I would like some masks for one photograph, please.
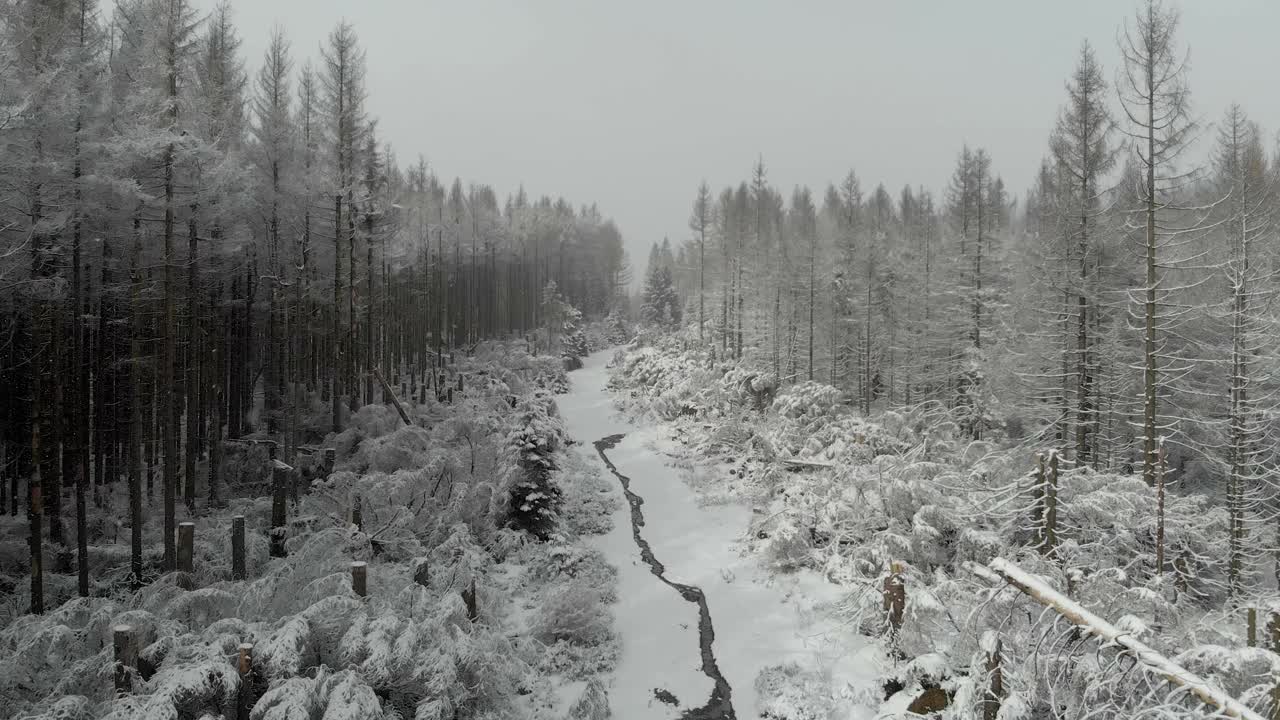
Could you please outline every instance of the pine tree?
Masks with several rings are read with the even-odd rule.
[[[1063,199],[1070,205],[1062,210],[1070,217],[1070,236],[1075,241],[1066,248],[1066,261],[1074,266],[1071,277],[1063,279],[1064,290],[1074,297],[1074,325],[1075,341],[1071,359],[1065,361],[1075,386],[1074,437],[1075,461],[1080,464],[1088,463],[1097,451],[1090,433],[1096,422],[1095,362],[1092,348],[1091,325],[1100,313],[1096,269],[1095,227],[1100,213],[1101,181],[1115,165],[1116,149],[1109,140],[1114,124],[1106,105],[1107,85],[1088,42],[1082,45],[1077,68],[1067,85],[1068,101],[1061,113],[1051,139],[1053,155],[1070,188],[1063,188]]]
[[[640,313],[642,322],[651,325],[671,328],[681,323],[682,310],[680,301],[674,285],[671,268],[669,243],[664,252],[656,243],[651,250],[650,261],[643,290]]]
[[[275,27],[256,78],[256,90],[252,105],[253,115],[254,156],[258,167],[262,202],[261,215],[266,221],[268,293],[265,394],[265,406],[268,436],[280,438],[285,378],[285,353],[282,288],[289,280],[285,271],[285,249],[281,240],[283,215],[292,206],[285,194],[293,169],[293,124],[290,112],[290,75],[292,68],[289,45],[282,28]]]
[[[353,341],[356,318],[354,312],[355,243],[353,202],[355,187],[356,150],[359,146],[358,134],[364,125],[363,107],[364,95],[364,56],[351,25],[343,21],[330,33],[323,57],[321,80],[327,134],[326,141],[332,172],[327,181],[333,209],[332,225],[334,256],[332,323],[330,385],[333,430],[338,433],[342,428],[341,399],[345,391],[352,405],[358,402],[358,389],[355,383],[354,360],[357,348]],[[344,251],[348,257],[345,326],[344,321],[343,273],[342,258]]]
[[[696,235],[697,240],[698,308],[698,335],[700,342],[704,338],[706,281],[706,252],[707,234],[711,227],[712,201],[709,185],[704,181],[699,185],[690,218],[690,227]]]

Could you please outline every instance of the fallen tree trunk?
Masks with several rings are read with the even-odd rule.
[[[374,367],[372,371],[382,387],[384,392],[398,412],[405,425],[412,425],[412,424],[405,410],[387,382],[382,375],[378,368]]]
[[[795,467],[830,468],[836,467],[834,463],[791,458],[780,458],[779,460],[782,464]]]
[[[1053,610],[1088,634],[1094,636],[1104,645],[1113,645],[1136,660],[1139,667],[1148,673],[1188,692],[1204,703],[1217,709],[1226,717],[1247,720],[1263,720],[1262,716],[1209,682],[1192,673],[1131,635],[1123,633],[1113,625],[1060,593],[1038,578],[1003,558],[995,558],[986,566],[969,561],[963,563],[966,570],[991,583],[1008,583],[1041,604]]]

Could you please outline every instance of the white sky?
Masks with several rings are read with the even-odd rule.
[[[298,60],[313,57],[332,26],[343,16],[353,22],[368,57],[369,109],[404,164],[422,153],[440,176],[489,183],[504,197],[522,182],[532,195],[562,195],[575,204],[594,201],[619,223],[638,275],[653,240],[687,238],[686,222],[695,187],[704,177],[715,188],[746,178],[757,155],[763,155],[771,181],[788,195],[794,184],[809,184],[817,192],[855,167],[867,189],[882,181],[895,193],[905,183],[943,188],[962,142],[987,147],[1011,191],[1022,193],[1038,164],[1082,39],[1094,44],[1109,79],[1115,77],[1117,29],[1135,6],[1121,0],[794,0],[231,0],[251,71],[258,63],[273,23],[285,25]],[[1183,0],[1182,41],[1191,48],[1191,84],[1196,111],[1211,123],[1235,99],[1270,133],[1280,127],[1280,99],[1273,76],[1280,63],[1280,2],[1269,0]],[[195,0],[206,9],[216,0]]]

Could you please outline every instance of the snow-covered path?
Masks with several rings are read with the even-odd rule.
[[[621,481],[613,486],[620,501],[611,532],[594,540],[596,545],[619,570],[619,601],[614,610],[623,648],[609,695],[614,717],[622,720],[678,717],[689,711],[691,717],[758,718],[755,680],[763,668],[793,661],[804,667],[830,672],[837,683],[862,673],[848,666],[859,661],[847,653],[856,640],[813,611],[814,603],[833,598],[837,590],[811,574],[776,577],[764,572],[754,557],[738,550],[750,522],[751,509],[737,505],[700,506],[696,495],[658,449],[660,425],[630,425],[615,412],[607,389],[607,364],[611,351],[587,357],[584,369],[571,373],[572,390],[558,401],[569,431],[583,453],[613,480],[622,475],[639,501],[643,524],[633,533],[632,506],[623,495]],[[700,643],[697,593],[681,592],[679,585],[691,586],[703,594],[714,636],[709,648],[715,664],[710,669]],[[729,702],[712,702],[716,673],[723,675]],[[663,568],[660,578],[642,556],[637,534]],[[604,457],[616,468],[616,476],[606,467]],[[599,440],[601,454],[593,450]]]

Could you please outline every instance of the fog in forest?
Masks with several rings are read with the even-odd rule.
[[[0,703],[22,719],[281,720],[1076,718],[1280,717],[1280,98],[1267,83],[1280,7],[1266,2],[868,3],[489,1],[467,3],[163,0],[0,0]]]

